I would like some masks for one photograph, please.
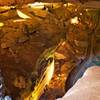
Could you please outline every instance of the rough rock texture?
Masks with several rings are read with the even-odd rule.
[[[35,82],[36,78],[34,73],[33,72],[37,73],[36,68],[35,70],[35,65],[38,58],[43,52],[46,49],[53,46],[57,45],[59,42],[61,37],[64,37],[64,28],[63,24],[59,26],[60,22],[53,17],[54,15],[51,14],[44,10],[38,10],[32,11],[34,10],[28,10],[28,8],[24,8],[20,10],[24,13],[24,12],[30,16],[31,16],[31,19],[23,19],[18,16],[16,10],[12,10],[5,13],[1,14],[0,22],[4,23],[4,26],[1,26],[0,29],[0,68],[3,74],[4,80],[5,80],[6,90],[6,94],[11,95],[14,99],[15,100],[20,100],[17,98],[21,96],[19,95],[25,91],[30,92],[31,90],[31,85],[33,90],[34,85],[32,85],[31,79],[31,77],[35,84]],[[41,15],[40,13],[41,11]]]
[[[0,6],[9,5],[18,5],[16,4],[21,5],[27,3],[34,2],[36,0],[0,0]]]
[[[20,5],[29,3],[40,2],[45,2],[50,3],[55,2],[53,3],[57,2],[55,3],[60,2],[67,3],[65,2],[78,3],[82,3],[82,4],[89,1],[100,1],[98,0],[0,0],[0,6],[9,5]]]
[[[68,8],[64,6],[56,8],[39,9],[32,9],[26,6],[24,6],[21,8],[17,9],[18,10],[30,17],[29,19],[25,19],[20,17],[17,13],[16,9],[11,9],[11,10],[1,13],[0,14],[0,68],[2,72],[5,81],[6,89],[6,94],[12,96],[14,100],[20,100],[23,95],[26,96],[33,90],[36,81],[37,75],[37,71],[35,65],[37,60],[44,50],[49,48],[50,47],[55,46],[61,41],[63,41],[60,47],[56,50],[55,55],[56,56],[55,61],[55,72],[52,80],[49,86],[47,86],[47,89],[41,98],[43,100],[48,100],[52,95],[52,100],[53,100],[57,97],[61,97],[65,92],[65,82],[69,73],[73,68],[77,68],[81,63],[83,61],[87,61],[87,60],[90,56],[92,54],[91,51],[93,51],[93,56],[97,55],[100,51],[100,36],[99,32],[100,28],[100,25],[97,24],[98,20],[98,12],[96,16],[96,13],[98,10],[91,9],[89,13],[88,13],[86,9],[80,9],[75,5],[71,6],[73,7]],[[79,19],[79,24],[71,24],[71,22],[70,22],[72,18],[76,17],[76,15]],[[95,25],[99,26],[98,29]],[[96,31],[93,30],[96,29]]]

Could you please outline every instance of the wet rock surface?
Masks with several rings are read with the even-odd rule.
[[[34,74],[32,74],[33,72],[37,73],[37,71],[35,67],[36,62],[38,58],[42,53],[44,50],[55,45],[60,41],[60,37],[64,36],[63,35],[62,32],[63,26],[60,26],[59,28],[58,24],[54,24],[56,23],[52,21],[50,21],[54,19],[49,14],[47,15],[42,19],[33,15],[32,18],[33,19],[25,19],[25,21],[22,20],[17,16],[14,17],[13,14],[15,15],[16,11],[16,10],[12,13],[8,11],[8,15],[7,13],[5,17],[5,13],[1,16],[4,16],[0,20],[1,22],[3,19],[4,27],[0,28],[0,68],[2,71],[5,82],[6,88],[6,94],[11,95],[14,100],[20,98],[22,93],[23,94],[26,95],[27,94],[31,91],[31,87],[35,87],[32,84],[31,77],[35,82],[36,80],[36,79],[34,80]],[[25,12],[29,13],[29,9]],[[38,12],[34,12],[37,13],[38,16],[39,14]],[[10,16],[7,16],[11,14],[12,14],[10,18]],[[23,9],[22,9],[23,11],[25,10]],[[40,10],[41,12],[43,11],[41,10]],[[18,21],[18,22],[16,21],[17,19]],[[42,16],[41,14],[40,16]],[[25,91],[25,94],[24,93]]]

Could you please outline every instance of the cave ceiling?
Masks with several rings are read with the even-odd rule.
[[[50,3],[55,2],[53,3],[58,2],[63,2],[64,3],[69,2],[78,3],[82,3],[82,4],[89,1],[93,1],[93,0],[0,0],[0,6],[4,6],[7,5],[5,6],[10,5],[20,5],[29,3],[38,2],[45,2]],[[94,1],[98,1],[99,0],[95,0]]]

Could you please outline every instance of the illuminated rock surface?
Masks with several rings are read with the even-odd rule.
[[[58,8],[53,8],[50,6],[45,7],[47,8],[41,9],[37,9],[31,8],[27,6],[23,6],[22,8],[15,9],[5,9],[7,10],[0,8],[0,15],[0,68],[5,81],[6,89],[6,94],[11,96],[14,100],[23,100],[23,97],[27,97],[33,90],[35,85],[39,83],[35,81],[42,77],[44,71],[47,63],[45,59],[43,63],[42,61],[39,66],[36,66],[36,63],[41,54],[46,50],[46,49],[57,46],[61,41],[61,44],[57,49],[54,54],[55,54],[55,69],[53,77],[49,85],[45,88],[44,93],[41,97],[41,100],[49,100],[48,98],[52,99],[53,100],[57,97],[60,97],[64,95],[65,91],[65,83],[68,76],[71,70],[80,66],[81,63],[87,61],[93,56],[94,57],[100,53],[100,32],[99,34],[100,26],[100,18],[98,17],[99,13],[99,11],[94,9],[80,9],[75,5],[73,5],[68,8],[65,7],[67,6],[56,7]],[[73,19],[74,21],[71,20]]]

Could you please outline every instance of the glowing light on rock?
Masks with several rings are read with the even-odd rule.
[[[75,9],[76,12],[78,9]]]
[[[81,16],[84,14],[80,13]]]
[[[78,17],[75,17],[71,19],[71,24],[78,24],[79,22]]]
[[[17,7],[16,6],[0,6],[0,9],[3,10],[10,10],[12,7],[13,9]]]
[[[31,17],[25,14],[19,10],[17,10],[17,12],[18,16],[24,19],[31,19]]]
[[[71,3],[67,3],[68,6],[73,6],[73,4]]]
[[[0,22],[0,27],[3,27],[4,25],[4,23]]]
[[[85,12],[89,11],[89,9],[84,9],[87,11]]]
[[[40,9],[44,8],[44,3],[40,2],[34,2],[36,3],[28,4],[28,6],[32,8],[36,8]]]
[[[54,58],[52,62],[52,63],[47,66],[47,68],[44,73],[42,77],[37,85],[34,90],[29,97],[24,99],[25,100],[39,100],[40,97],[44,90],[46,85],[48,85],[53,76],[54,70]]]
[[[13,22],[23,22],[27,20],[25,19],[16,19],[18,20],[13,20]]]
[[[69,7],[74,5],[71,3],[67,3],[63,5],[65,6],[63,7],[67,7],[68,6]]]
[[[66,57],[62,54],[58,52],[55,52],[56,59],[65,59]]]
[[[64,7],[67,7],[67,4],[64,4]]]
[[[34,3],[28,4],[28,7],[35,9],[43,9],[45,6],[48,10],[48,7],[53,7],[53,9],[58,8],[60,7],[62,3],[44,3],[40,2],[36,2]],[[67,4],[64,4],[65,7]]]

